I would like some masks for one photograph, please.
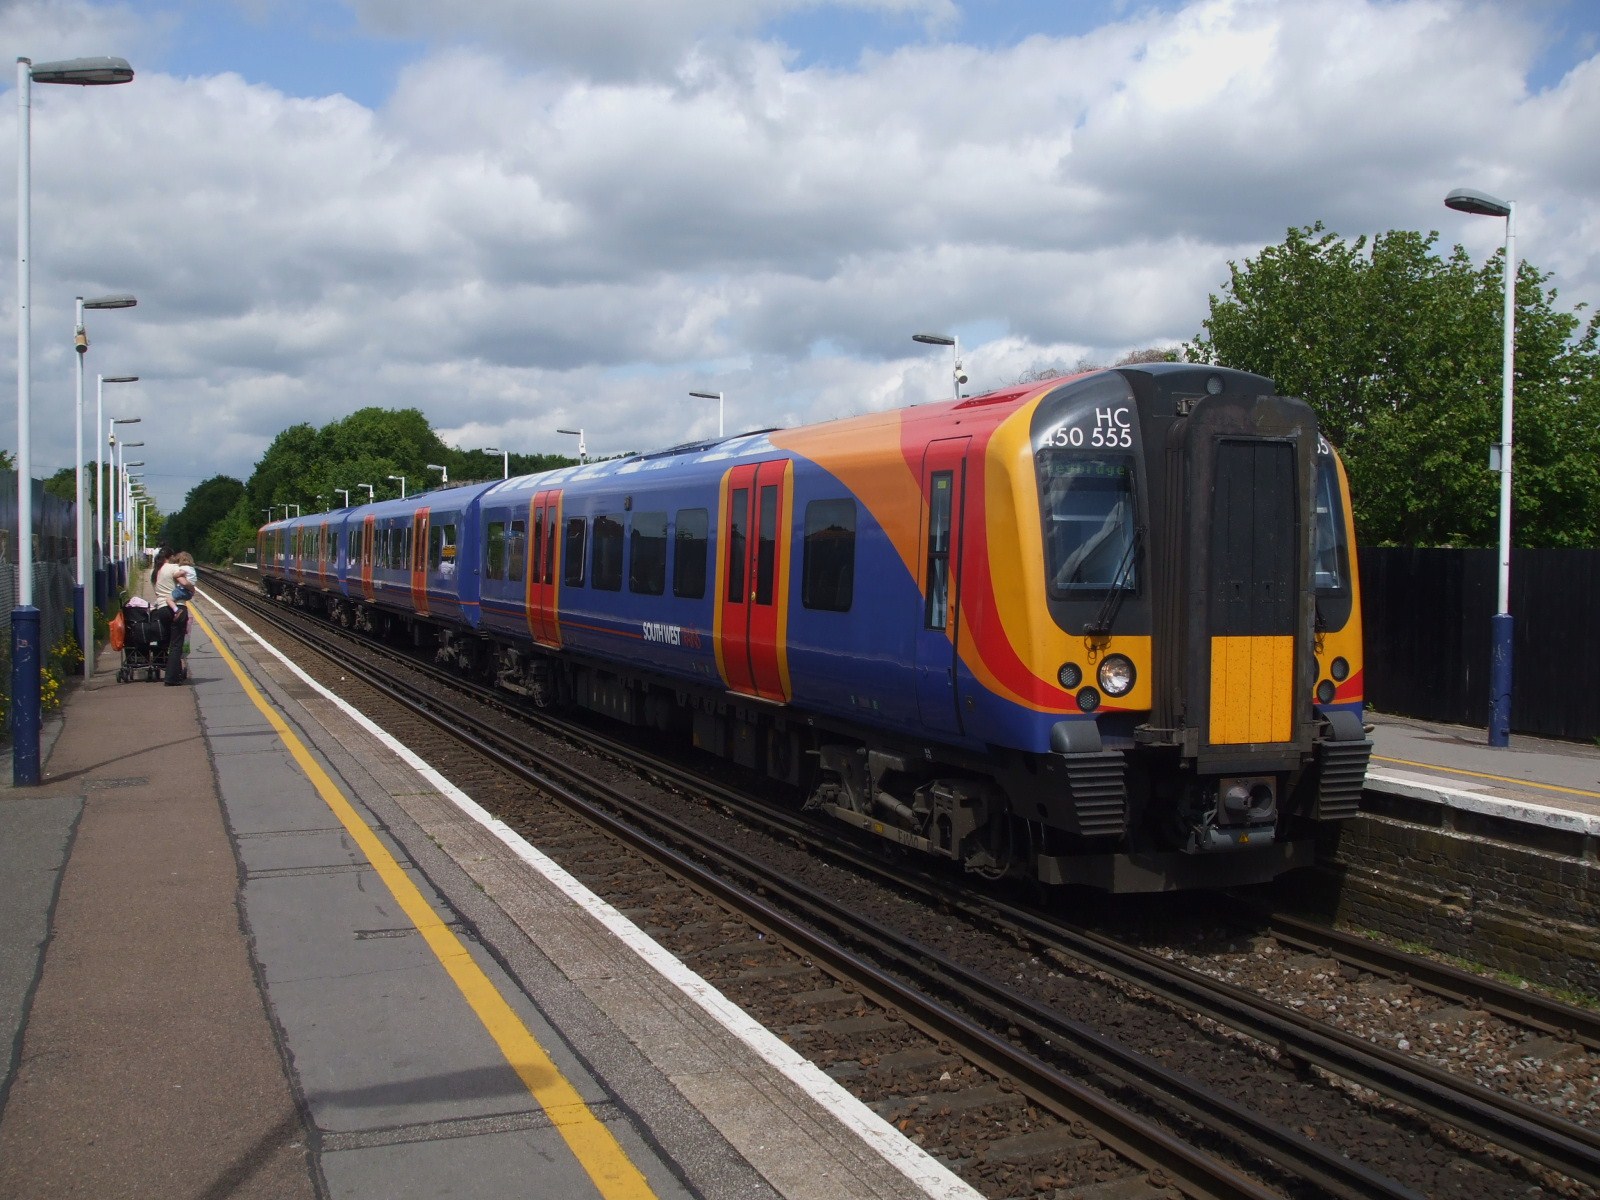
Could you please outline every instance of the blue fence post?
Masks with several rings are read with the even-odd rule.
[[[39,647],[40,609],[28,604],[12,609],[12,719],[14,752],[13,785],[19,787],[37,785],[40,775],[41,684]]]

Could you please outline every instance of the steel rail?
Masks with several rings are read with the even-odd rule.
[[[1481,1009],[1510,1022],[1536,1028],[1555,1036],[1571,1038],[1589,1049],[1600,1050],[1600,1012],[1567,1004],[1495,979],[1383,945],[1373,940],[1274,912],[1267,916],[1268,927],[1274,938],[1305,950],[1326,954],[1340,962],[1393,979],[1402,979],[1418,984],[1426,990]]]

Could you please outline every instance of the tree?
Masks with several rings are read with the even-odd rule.
[[[1438,234],[1396,231],[1348,242],[1318,224],[1297,230],[1244,265],[1232,264],[1224,295],[1213,295],[1204,330],[1183,349],[1193,361],[1219,363],[1271,376],[1282,393],[1302,396],[1316,409],[1322,429],[1346,458],[1360,535],[1370,543],[1492,546],[1497,539],[1498,477],[1487,470],[1489,445],[1499,441],[1504,257],[1499,252],[1478,269],[1459,245],[1444,259],[1433,251]],[[1518,266],[1513,539],[1522,546],[1600,545],[1600,356],[1596,352],[1597,323],[1557,309],[1546,276],[1526,261]]]
[[[173,550],[185,550],[209,560],[208,540],[212,527],[229,513],[245,494],[244,484],[232,477],[219,475],[202,482],[186,494],[184,507],[168,518],[161,536],[162,543]]]

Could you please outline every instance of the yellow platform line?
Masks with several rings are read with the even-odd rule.
[[[437,915],[430,904],[277,711],[266,700],[193,604],[189,609],[258,710],[270,722],[321,797],[357,844],[520,1078],[606,1200],[654,1200],[655,1193],[606,1126],[600,1122],[457,937]]]
[[[1600,792],[1547,784],[1516,778],[1465,770],[1457,768],[1373,755],[1372,761],[1415,767],[1450,775],[1458,775],[1494,781],[1516,786],[1558,792],[1600,800]]]

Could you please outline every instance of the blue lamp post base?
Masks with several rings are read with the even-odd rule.
[[[14,608],[11,615],[12,641],[12,728],[14,753],[13,786],[20,787],[37,785],[40,777],[40,735],[41,713],[39,636],[40,626],[40,609],[29,605]]]
[[[1513,618],[1510,613],[1499,613],[1492,618],[1491,631],[1490,694],[1488,744],[1495,747],[1509,746],[1512,678],[1512,636]]]

